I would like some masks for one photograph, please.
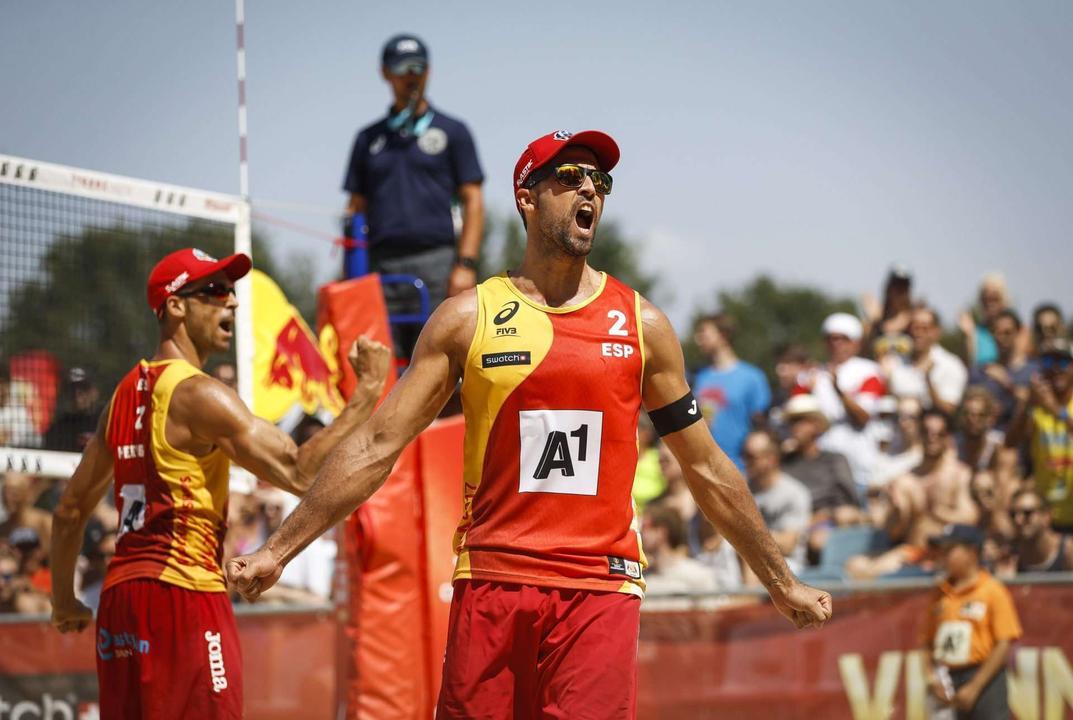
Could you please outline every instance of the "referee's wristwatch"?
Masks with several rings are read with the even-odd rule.
[[[478,258],[470,256],[455,255],[455,265],[474,271],[477,271],[478,267]]]

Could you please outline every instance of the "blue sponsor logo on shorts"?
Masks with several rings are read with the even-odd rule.
[[[100,659],[106,661],[116,658],[122,658],[131,657],[136,653],[144,655],[150,653],[150,644],[148,640],[142,639],[131,633],[124,632],[112,633],[103,628],[99,628],[97,636],[97,652]]]

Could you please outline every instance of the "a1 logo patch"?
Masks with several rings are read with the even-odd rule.
[[[540,492],[594,496],[597,494],[602,436],[602,412],[579,410],[524,410],[519,412],[520,442],[520,462],[519,493]]]

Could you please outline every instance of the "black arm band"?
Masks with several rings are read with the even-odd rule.
[[[702,419],[702,415],[695,398],[691,392],[687,392],[682,398],[663,407],[655,410],[649,411],[648,415],[660,437],[679,431]]]

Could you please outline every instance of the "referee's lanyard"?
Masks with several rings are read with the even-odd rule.
[[[430,108],[419,118],[413,119],[411,108],[407,107],[398,113],[389,117],[387,122],[388,128],[403,137],[407,137],[412,134],[415,137],[419,137],[427,131],[434,117],[434,113]]]

